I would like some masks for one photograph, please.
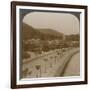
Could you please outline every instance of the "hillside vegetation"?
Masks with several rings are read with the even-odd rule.
[[[78,34],[64,35],[64,34],[54,30],[50,29],[42,29],[44,28],[40,29],[42,28],[37,29],[24,23],[22,25],[22,44],[23,58],[27,58],[30,57],[30,54],[27,53],[27,51],[34,53],[35,53],[41,54],[43,52],[47,52],[51,50],[58,49],[66,48],[71,47],[79,47],[80,39],[80,35]]]
[[[57,39],[62,39],[63,38],[63,34],[54,30],[50,29],[36,29],[31,26],[24,23],[23,22],[22,28],[23,40],[26,40],[34,38],[37,39],[38,38],[42,40],[48,40],[46,39],[50,40]]]

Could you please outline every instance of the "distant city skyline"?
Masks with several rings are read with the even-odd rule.
[[[71,14],[67,13],[56,13],[42,12],[31,12],[33,13],[28,13],[28,14],[24,16],[23,21],[25,23],[35,28],[41,28],[52,29],[62,33],[66,35],[73,34],[79,34],[79,22],[78,18]]]

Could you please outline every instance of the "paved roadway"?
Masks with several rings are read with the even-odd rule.
[[[68,64],[64,72],[64,76],[76,76],[80,75],[80,53],[76,53],[71,59]]]
[[[55,76],[55,74],[60,66],[61,68],[60,72],[62,70],[62,66],[64,63],[65,62],[66,62],[67,57],[72,54],[72,53],[78,51],[76,50],[80,50],[77,48],[73,48],[75,49],[67,49],[66,52],[61,52],[61,50],[56,50],[61,54],[57,54],[57,52],[55,51],[49,54],[43,55],[39,57],[35,60],[31,60],[26,63],[24,62],[22,67],[23,73],[23,78],[30,78],[45,77],[51,77]]]

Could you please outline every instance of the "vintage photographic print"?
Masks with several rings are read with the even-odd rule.
[[[87,73],[86,75],[87,67],[87,56],[86,58],[87,53],[86,49],[87,49],[86,45],[87,41],[86,35],[87,27],[86,28],[87,23],[86,18],[87,20],[87,12],[86,14],[87,7],[85,6],[64,5],[56,4],[48,4],[21,2],[12,2],[12,15],[13,23],[12,28],[14,33],[13,34],[13,39],[16,41],[13,41],[13,47],[15,50],[15,52],[13,48],[13,63],[12,69],[14,70],[12,76],[14,76],[13,77],[15,81],[13,85],[12,83],[12,88],[28,87],[43,86],[50,86],[63,84],[67,85],[72,84],[78,84],[83,83],[81,84],[87,83],[86,78],[87,80]],[[16,23],[16,27],[15,25],[14,23]],[[16,45],[15,47],[14,45],[15,43]],[[16,74],[16,76],[13,75],[14,74]]]
[[[25,14],[25,15],[21,21],[22,37],[22,55],[21,53],[22,58],[21,75],[22,78],[30,78],[47,77],[51,77],[70,76],[79,76],[80,74],[80,28],[79,23],[80,23],[79,19],[80,17],[80,13],[75,13],[76,15],[72,14],[74,13],[55,12],[51,12],[37,11],[33,10],[32,12],[30,9],[29,13]],[[22,18],[23,13],[27,12],[27,10],[23,9],[20,11],[21,15],[20,15]],[[76,16],[77,15],[79,16]]]

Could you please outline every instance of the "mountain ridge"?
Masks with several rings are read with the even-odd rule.
[[[35,28],[27,24],[23,23],[22,25],[22,29],[23,35],[22,33],[23,39],[27,40],[25,39],[37,38],[46,39],[50,39],[59,38],[60,39],[61,38],[62,39],[64,34],[52,29],[48,29],[38,28],[40,29],[36,28]]]

